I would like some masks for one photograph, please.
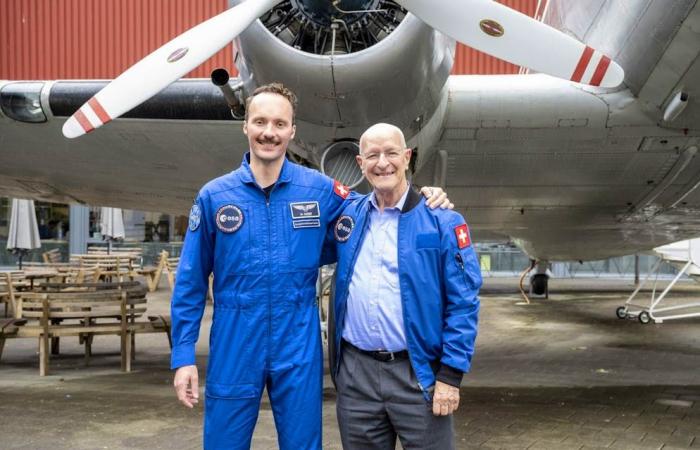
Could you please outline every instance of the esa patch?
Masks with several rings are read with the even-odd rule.
[[[334,193],[344,199],[346,199],[350,192],[350,189],[346,186],[343,185],[343,184],[336,180],[334,180]]]
[[[225,233],[235,233],[242,225],[244,220],[244,216],[240,208],[234,205],[226,205],[219,208],[216,214],[216,224],[219,230]]]
[[[319,203],[316,201],[310,201],[306,202],[300,202],[290,203],[290,208],[293,220],[305,219],[320,218],[320,212]]]
[[[468,247],[471,243],[469,233],[468,227],[465,223],[461,225],[454,228],[456,239],[457,237],[458,248],[461,249]]]
[[[341,242],[345,242],[349,239],[351,235],[355,225],[354,220],[352,217],[344,215],[338,219],[334,228],[334,234],[337,241]]]
[[[200,207],[196,204],[194,204],[191,209],[189,217],[189,227],[190,231],[196,231],[200,225],[201,219],[201,211]]]

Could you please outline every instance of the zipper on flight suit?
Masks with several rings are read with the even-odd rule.
[[[277,185],[276,181],[268,193],[264,189],[260,188],[265,197],[266,211],[267,215],[268,237],[266,252],[267,254],[267,261],[271,261],[272,236],[271,235],[271,209],[270,211],[271,196]],[[272,318],[271,283],[267,282],[268,298],[268,341],[267,362],[268,369],[271,369],[271,358],[272,338]],[[273,274],[268,273],[268,277]]]

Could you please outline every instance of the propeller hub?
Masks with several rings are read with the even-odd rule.
[[[401,22],[408,12],[393,0],[288,0],[282,2],[260,18],[267,29],[282,41],[297,49],[318,55],[349,54],[371,47],[388,36]]]
[[[329,27],[334,20],[341,20],[348,24],[353,23],[360,19],[364,14],[357,11],[375,10],[378,5],[378,0],[292,0],[303,15],[316,24],[323,27]]]

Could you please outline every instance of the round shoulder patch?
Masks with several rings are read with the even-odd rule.
[[[216,219],[215,219],[218,229],[225,233],[235,233],[242,225],[244,220],[244,216],[240,208],[234,205],[226,205],[219,208],[216,214]]]
[[[200,224],[201,220],[201,211],[200,207],[196,204],[194,204],[191,209],[189,217],[189,229],[193,232],[197,230]]]
[[[343,215],[337,221],[334,230],[334,234],[337,241],[341,242],[345,242],[349,239],[351,235],[355,225],[354,220],[351,216]]]

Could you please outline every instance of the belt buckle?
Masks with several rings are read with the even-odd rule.
[[[382,351],[377,351],[373,354],[375,354],[375,359],[376,359],[382,362],[391,362],[395,360],[396,360],[395,353],[396,352]]]

